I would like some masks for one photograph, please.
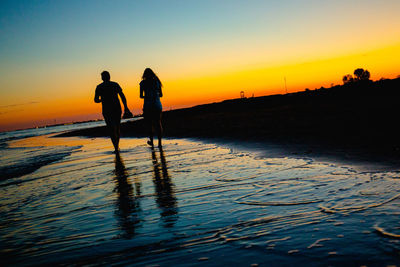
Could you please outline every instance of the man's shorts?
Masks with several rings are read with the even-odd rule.
[[[116,113],[107,114],[103,114],[103,116],[107,125],[110,126],[116,126],[120,125],[121,117],[121,112],[114,112]]]

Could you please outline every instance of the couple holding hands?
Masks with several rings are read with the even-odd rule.
[[[106,123],[113,144],[115,149],[115,153],[119,153],[120,125],[122,111],[118,95],[119,95],[124,106],[124,111],[123,118],[132,118],[133,116],[128,108],[126,98],[119,84],[110,80],[110,75],[108,71],[102,71],[101,76],[103,82],[96,87],[94,102],[98,103],[102,103],[102,113]],[[142,76],[142,80],[140,83],[140,98],[144,98],[143,113],[149,132],[149,140],[147,143],[152,147],[154,146],[153,141],[153,134],[155,128],[157,130],[158,140],[158,146],[162,147],[162,126],[161,122],[162,106],[159,98],[163,96],[162,91],[162,84],[158,77],[150,68],[146,68]]]

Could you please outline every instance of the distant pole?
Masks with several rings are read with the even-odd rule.
[[[287,76],[284,76],[285,88],[286,94],[288,94],[287,88],[286,77]]]

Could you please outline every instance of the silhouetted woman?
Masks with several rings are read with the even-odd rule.
[[[161,122],[162,110],[162,105],[160,99],[163,96],[162,91],[162,84],[157,76],[150,68],[146,68],[143,74],[142,79],[140,83],[140,98],[144,98],[143,113],[149,132],[149,139],[148,144],[153,147],[153,137],[154,129],[156,129],[158,138],[158,146],[161,147],[162,145],[162,131],[163,131]]]

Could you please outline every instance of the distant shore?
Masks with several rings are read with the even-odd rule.
[[[195,138],[221,138],[243,142],[250,141],[299,145],[314,147],[320,147],[322,151],[332,148],[339,148],[343,150],[356,150],[369,155],[380,155],[394,159],[400,159],[400,137],[398,127],[400,112],[399,100],[400,94],[400,79],[357,82],[349,84],[283,95],[275,95],[260,97],[236,99],[182,109],[163,112],[164,137]],[[121,137],[146,137],[146,129],[143,120],[123,123],[121,127]],[[63,137],[72,136],[100,137],[108,135],[105,126],[68,132],[58,135]]]

